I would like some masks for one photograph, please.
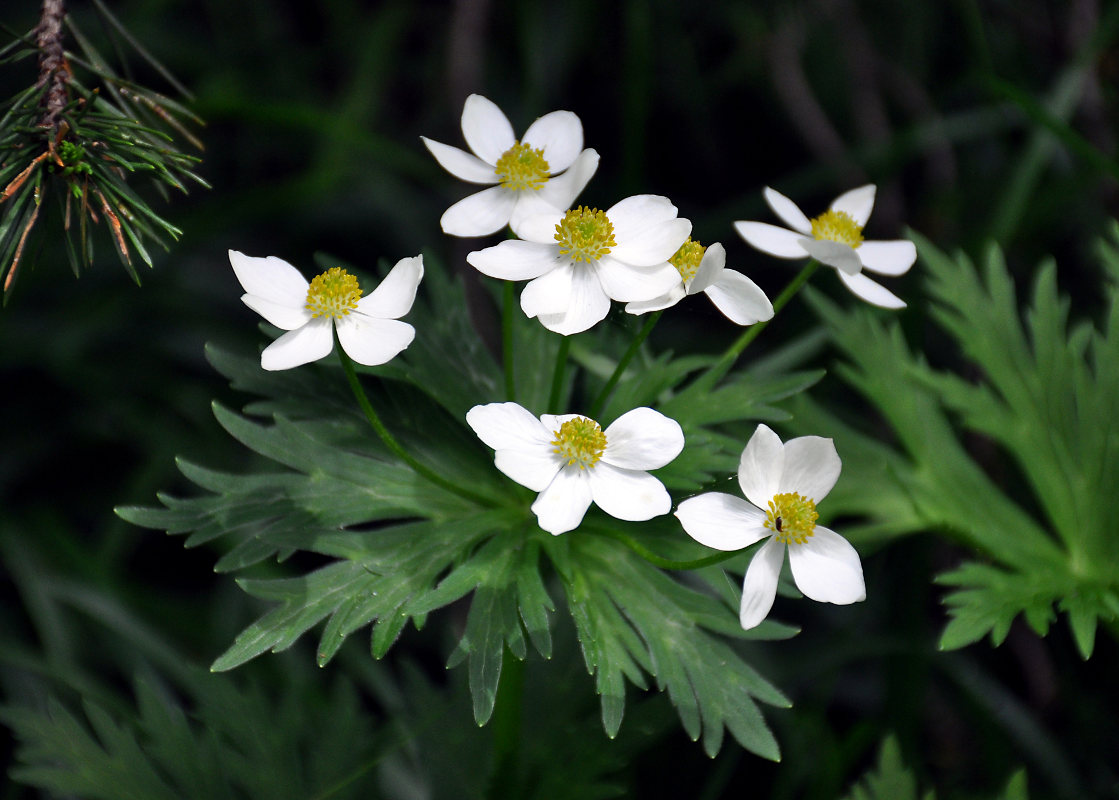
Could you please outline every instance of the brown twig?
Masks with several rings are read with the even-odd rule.
[[[64,0],[43,0],[41,18],[36,30],[36,40],[39,51],[40,75],[36,85],[47,88],[44,101],[45,112],[41,122],[41,126],[53,130],[57,124],[57,118],[68,102],[68,84],[72,74],[64,53],[62,38],[62,25],[65,14]]]

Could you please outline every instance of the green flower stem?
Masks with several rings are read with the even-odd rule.
[[[519,757],[522,722],[525,663],[504,647],[502,659],[502,669],[492,719],[492,726],[494,742],[494,770],[491,777],[489,796],[496,798],[508,798],[514,786]]]
[[[727,373],[744,350],[767,326],[773,318],[748,327],[743,333],[724,353],[717,362],[702,375],[695,384],[699,390],[708,390]],[[782,291],[773,303],[774,317],[806,283],[819,266],[819,262],[811,258],[802,269]]]
[[[559,407],[563,388],[567,360],[570,349],[571,340],[570,336],[563,335],[557,353],[547,412],[555,414],[561,411]]]
[[[590,412],[591,418],[597,420],[615,386],[642,344],[656,324],[663,313],[663,309],[650,314],[644,325],[636,335],[625,353],[619,361],[613,373],[593,402]]]
[[[503,354],[505,381],[506,399],[511,402],[515,402],[514,357],[514,343],[513,318],[515,302],[514,281],[507,280],[504,282],[502,327],[503,335]]]
[[[498,505],[494,500],[475,493],[451,481],[419,462],[406,451],[387,430],[372,406],[357,376],[353,362],[340,345],[335,330],[334,335],[334,344],[354,396],[370,424],[389,450],[412,468],[416,473],[439,487],[482,506],[492,508]]]
[[[603,527],[594,527],[595,531],[623,543],[639,556],[655,566],[668,570],[693,570],[720,563],[738,555],[741,551],[720,552],[716,554],[698,559],[686,561],[677,561],[663,558],[654,553],[632,537],[615,529]]]

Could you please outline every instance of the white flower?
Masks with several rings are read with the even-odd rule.
[[[670,463],[683,449],[684,437],[679,423],[645,406],[627,412],[604,430],[594,421],[577,415],[543,415],[538,419],[517,403],[507,402],[475,406],[467,413],[466,420],[485,444],[494,449],[497,469],[518,483],[540,493],[531,507],[542,529],[556,535],[578,528],[592,501],[609,515],[628,521],[643,521],[669,512],[672,502],[662,483],[646,472]]]
[[[521,306],[528,317],[537,317],[547,329],[566,335],[582,332],[608,316],[611,298],[622,302],[649,301],[666,293],[682,283],[679,272],[667,261],[688,238],[691,222],[677,217],[677,209],[667,198],[653,195],[638,195],[620,201],[605,212],[583,207],[527,217],[516,231],[522,240],[507,240],[498,245],[468,254],[466,261],[488,276],[510,280],[530,280],[521,294]]]
[[[356,278],[341,268],[331,268],[308,283],[294,266],[276,257],[251,257],[230,249],[228,258],[245,292],[242,301],[272,324],[287,331],[262,351],[261,366],[267,370],[289,369],[327,356],[333,349],[332,327],[336,327],[342,348],[355,362],[368,366],[386,363],[409,345],[414,337],[414,327],[397,319],[410,311],[423,273],[422,256],[406,258],[398,262],[375,290],[364,299]]]
[[[596,171],[600,156],[592,149],[583,150],[583,130],[579,118],[570,111],[556,111],[537,118],[520,141],[516,140],[509,120],[495,104],[481,95],[471,94],[465,102],[461,122],[464,139],[474,154],[425,138],[421,139],[440,165],[457,177],[473,184],[497,184],[451,205],[441,218],[442,228],[446,234],[464,237],[486,236],[510,224],[515,230],[525,216],[569,207]]]
[[[676,512],[686,532],[700,543],[719,550],[735,551],[769,537],[752,559],[744,579],[739,621],[744,629],[754,628],[764,619],[773,605],[786,545],[794,581],[802,593],[814,601],[847,604],[866,599],[860,558],[854,548],[839,534],[816,524],[816,504],[826,496],[839,477],[841,463],[832,440],[812,436],[795,438],[783,444],[775,432],[760,424],[741,455],[738,476],[741,488],[748,502],[730,494],[711,492],[681,502]]]
[[[717,242],[705,248],[700,243],[689,238],[670,260],[684,281],[662,296],[649,301],[627,303],[625,310],[632,314],[642,314],[671,307],[684,297],[703,291],[726,317],[736,324],[744,326],[771,319],[774,313],[771,302],[757,285],[743,274],[725,268],[726,252],[722,245]]]
[[[798,258],[811,257],[836,269],[840,278],[855,295],[872,304],[893,309],[906,307],[904,301],[865,275],[863,269],[889,276],[898,276],[907,272],[916,259],[915,245],[909,240],[863,241],[862,231],[872,211],[876,189],[875,185],[868,185],[843,193],[833,201],[828,211],[810,221],[794,202],[767,186],[763,193],[770,207],[792,230],[760,222],[740,221],[734,223],[737,230],[746,241],[759,250],[781,258]]]

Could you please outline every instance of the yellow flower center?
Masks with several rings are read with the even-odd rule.
[[[309,286],[305,308],[312,312],[313,317],[328,317],[339,319],[347,315],[356,307],[362,295],[362,291],[355,277],[342,268],[334,267],[315,277]]]
[[[693,279],[707,248],[689,237],[676,253],[668,261],[676,268],[684,282],[687,283]]]
[[[811,220],[811,232],[814,239],[819,240],[828,240],[846,244],[853,248],[859,247],[863,241],[862,232],[862,226],[858,225],[852,217],[843,211],[829,210]]]
[[[566,461],[568,466],[577,464],[580,469],[593,468],[600,459],[607,444],[606,438],[600,426],[593,420],[583,417],[575,417],[563,423],[558,431],[554,431],[555,437],[552,442],[553,451]]]
[[[543,148],[534,149],[526,144],[517,142],[498,159],[495,170],[501,184],[507,188],[517,191],[529,189],[538,191],[547,180],[550,174],[549,163],[543,158]]]
[[[556,228],[555,240],[560,244],[560,254],[570,256],[573,261],[593,262],[608,254],[616,244],[613,234],[613,226],[605,213],[597,209],[590,209],[582,206],[568,211]]]
[[[774,531],[778,542],[786,544],[802,544],[813,535],[818,515],[814,501],[796,493],[782,493],[774,496],[770,502],[764,526]]]

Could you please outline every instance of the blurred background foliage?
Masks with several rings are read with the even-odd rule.
[[[127,525],[111,513],[116,504],[149,504],[156,491],[189,492],[174,457],[234,472],[252,465],[210,416],[210,400],[243,403],[203,360],[207,340],[250,353],[262,340],[224,255],[227,248],[282,257],[306,269],[322,249],[357,266],[430,249],[472,281],[462,256],[477,245],[442,236],[439,214],[466,191],[426,156],[419,135],[458,145],[461,103],[470,91],[488,95],[522,131],[534,117],[560,107],[578,113],[602,164],[582,199],[602,207],[638,191],[669,195],[703,242],[724,241],[730,266],[748,273],[773,297],[792,275],[788,265],[756,254],[732,234],[733,219],[771,219],[760,190],[771,184],[813,214],[841,191],[868,181],[880,184],[868,238],[893,238],[910,225],[943,250],[976,253],[996,239],[1021,287],[1045,255],[1057,256],[1059,290],[1071,296],[1073,319],[1099,319],[1101,271],[1091,253],[1118,209],[1119,2],[963,0],[898,4],[871,0],[678,3],[673,0],[492,0],[305,3],[121,0],[112,12],[196,97],[190,108],[206,121],[201,176],[214,188],[152,205],[185,233],[134,285],[114,263],[110,241],[100,243],[101,263],[73,278],[59,237],[41,226],[0,323],[2,388],[0,678],[6,721],[30,750],[36,724],[122,726],[121,744],[194,754],[198,775],[229,774],[222,797],[295,796],[471,797],[486,792],[488,730],[474,727],[460,674],[442,670],[446,644],[431,630],[406,632],[399,648],[377,663],[354,642],[323,672],[304,643],[221,676],[203,670],[259,610],[235,586],[211,573],[218,554]],[[1012,796],[1012,776],[1025,767],[1031,797],[1119,797],[1117,640],[1101,635],[1091,660],[1082,661],[1066,624],[1040,639],[1019,621],[997,650],[984,641],[948,654],[935,649],[946,619],[933,578],[971,553],[930,533],[863,545],[869,599],[846,609],[778,602],[776,617],[805,626],[792,641],[751,645],[750,658],[795,702],[792,711],[770,714],[785,760],[772,765],[727,747],[712,761],[680,731],[665,698],[652,696],[631,711],[616,742],[601,735],[593,693],[570,640],[552,663],[528,668],[525,751],[568,771],[570,782],[554,787],[555,773],[519,776],[515,796],[639,796],[833,798],[845,795],[867,770],[908,764],[912,783],[945,798]],[[890,287],[911,302],[897,317],[911,345],[936,365],[966,369],[962,354],[928,319],[921,264]],[[653,335],[658,348],[718,352],[732,330],[705,307],[666,317]],[[769,327],[747,359],[816,328],[816,315],[799,299]],[[885,433],[865,402],[830,377],[813,390],[813,400]],[[159,775],[136,795],[187,797],[206,780],[185,767],[181,776]],[[1012,496],[1017,475],[988,441],[972,437],[972,454]],[[91,4],[74,0],[69,10],[106,54],[117,51]],[[0,96],[12,96],[36,79],[30,59],[0,73]],[[36,24],[37,4],[6,5],[1,23],[22,33]],[[491,337],[496,313],[486,292],[474,291],[478,328]],[[159,91],[173,91],[136,59],[118,68]],[[843,304],[855,302],[825,274],[814,285]],[[37,790],[13,781],[0,798],[34,797]],[[816,338],[815,363],[829,367],[837,356]],[[294,777],[272,785],[244,763]],[[246,724],[216,723],[217,709],[237,710]],[[21,746],[10,736],[2,748],[11,770]]]

